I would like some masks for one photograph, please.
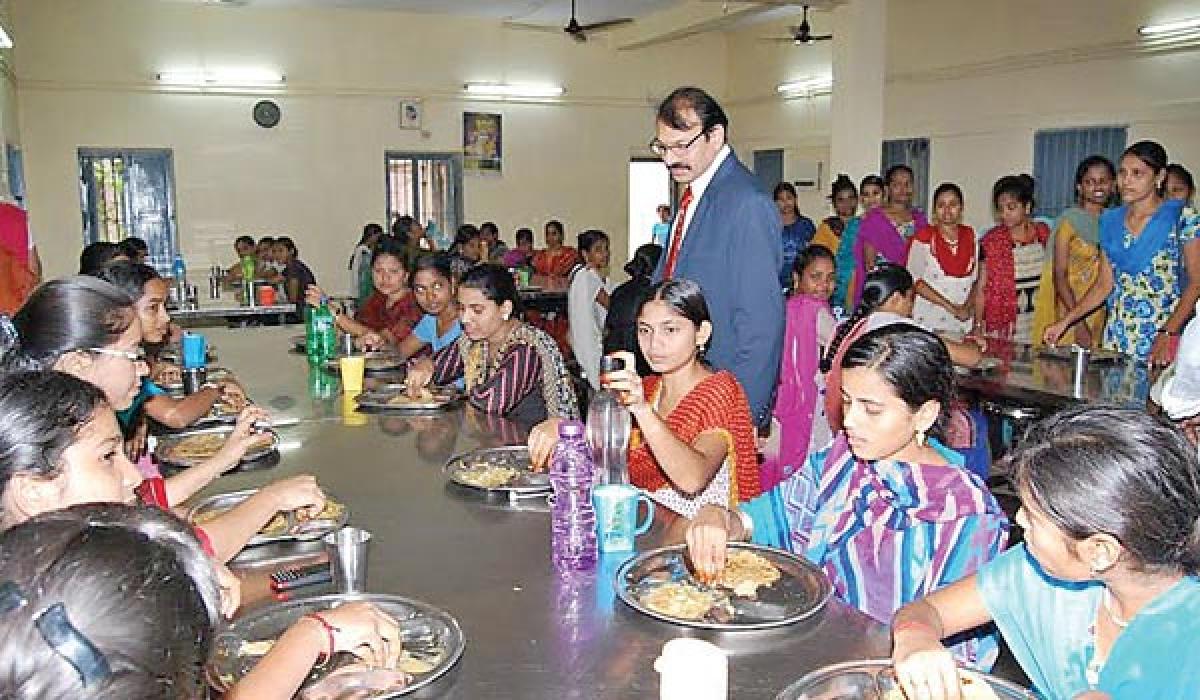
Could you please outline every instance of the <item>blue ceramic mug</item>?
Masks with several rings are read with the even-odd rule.
[[[652,526],[655,509],[654,503],[638,489],[628,484],[605,484],[593,488],[593,503],[596,515],[597,529],[597,543],[600,551],[633,551],[636,537],[646,532]],[[644,521],[638,524],[638,502],[645,502],[647,507]]]

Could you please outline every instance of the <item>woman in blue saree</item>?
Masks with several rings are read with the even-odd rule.
[[[1195,449],[1178,430],[1138,409],[1084,407],[1070,409],[1036,424],[1011,457],[1022,506],[1016,520],[1025,528],[1025,543],[1002,554],[970,577],[903,607],[893,620],[894,662],[907,697],[927,700],[958,699],[957,668],[938,639],[994,621],[1041,698],[1070,700],[1088,692],[1104,693],[1114,699],[1184,700],[1197,698],[1200,684],[1200,579],[1200,468]]]

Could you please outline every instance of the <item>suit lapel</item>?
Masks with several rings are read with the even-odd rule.
[[[715,196],[724,179],[728,178],[733,172],[737,166],[736,156],[732,150],[721,164],[706,188],[704,194],[696,205],[696,209],[685,233],[676,264],[676,269],[682,266],[685,260],[690,257],[690,250],[701,243],[706,235],[711,235],[720,213],[715,209]]]

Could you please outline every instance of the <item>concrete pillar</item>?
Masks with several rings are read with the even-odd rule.
[[[856,183],[863,175],[879,172],[883,134],[884,84],[886,69],[886,17],[888,0],[850,0],[833,10],[832,72],[834,84],[831,99],[831,167],[829,175],[830,182],[840,173],[847,173]]]

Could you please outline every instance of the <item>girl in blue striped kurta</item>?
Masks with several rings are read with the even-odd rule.
[[[813,454],[805,463],[784,467],[785,478],[770,496],[783,504],[775,518],[769,509],[740,507],[752,518],[754,539],[790,549],[825,569],[839,598],[884,623],[904,604],[969,575],[1000,552],[1007,540],[1008,520],[978,476],[963,468],[961,456],[938,443],[954,391],[954,370],[945,345],[933,334],[910,324],[892,324],[861,335],[841,359],[844,429],[829,447]],[[687,533],[690,551],[700,573],[718,571],[723,561],[724,540],[738,535],[737,519],[712,509],[701,510]],[[976,635],[956,639],[959,660],[979,668],[990,668],[998,649],[994,637]]]

